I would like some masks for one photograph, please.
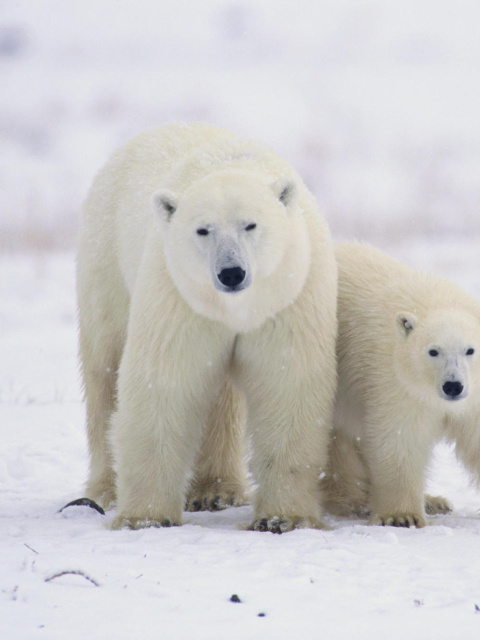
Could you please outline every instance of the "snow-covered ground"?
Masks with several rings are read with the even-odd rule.
[[[104,528],[103,517],[85,507],[58,508],[82,494],[88,464],[76,351],[73,247],[80,203],[95,171],[116,146],[139,131],[170,120],[207,120],[269,144],[294,164],[316,195],[336,237],[369,239],[415,267],[440,271],[480,298],[480,37],[480,5],[473,0],[368,0],[295,0],[82,0],[1,0],[0,5],[0,525],[0,637],[13,640],[81,638],[276,639],[476,638],[480,632],[480,497],[447,447],[439,446],[431,468],[429,490],[446,495],[455,505],[454,513],[429,520],[432,525],[418,531],[368,526],[364,522],[330,518],[331,532],[301,530],[280,536],[244,531],[252,516],[250,506],[216,513],[186,514],[183,528],[112,532]],[[237,593],[242,602],[229,601]]]
[[[164,638],[207,640],[247,640],[259,638],[400,639],[408,638],[467,639],[478,637],[480,626],[480,552],[480,492],[470,487],[463,471],[446,445],[438,448],[429,481],[430,491],[448,496],[456,506],[453,514],[430,519],[430,526],[417,530],[371,527],[364,522],[328,517],[332,531],[300,530],[279,536],[242,530],[253,519],[251,506],[212,513],[185,514],[185,525],[181,528],[113,532],[103,527],[105,518],[86,507],[72,507],[59,514],[57,510],[70,500],[81,496],[88,465],[80,387],[77,373],[73,253],[4,256],[0,260],[0,417],[1,431],[0,466],[1,504],[0,515],[0,636],[7,639]],[[479,245],[465,243],[455,246],[420,245],[396,246],[393,253],[418,267],[426,262],[451,275],[472,292],[480,293],[478,281],[463,276],[463,259],[476,274],[480,268]],[[231,603],[231,595],[237,594],[242,603]],[[84,573],[54,576],[71,570]]]

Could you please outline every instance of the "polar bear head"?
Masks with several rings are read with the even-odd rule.
[[[480,375],[480,320],[468,313],[457,309],[431,310],[422,320],[409,312],[400,312],[395,319],[399,337],[396,350],[395,361],[397,374],[413,393],[425,399],[440,399],[448,403],[464,400],[472,394],[472,387]]]
[[[177,288],[185,300],[196,312],[241,330],[247,330],[260,324],[265,318],[260,316],[273,314],[293,300],[303,287],[309,267],[310,252],[304,217],[299,210],[296,183],[290,179],[266,180],[250,171],[237,169],[225,169],[208,175],[194,182],[182,193],[160,190],[153,197],[154,207],[159,217],[167,268]],[[280,287],[280,291],[272,291],[275,286]],[[285,271],[285,282],[280,282]]]

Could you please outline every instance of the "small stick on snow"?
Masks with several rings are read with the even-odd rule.
[[[26,543],[24,543],[25,548],[26,547],[33,552],[38,555],[38,551],[37,551],[30,546]]]
[[[67,570],[53,575],[45,579],[45,582],[49,582],[57,578],[61,577],[65,575],[78,575],[82,577],[91,582],[94,586],[98,587],[101,585],[82,571],[78,570]]]

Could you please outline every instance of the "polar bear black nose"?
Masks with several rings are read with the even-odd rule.
[[[237,267],[226,268],[221,271],[217,276],[222,285],[229,288],[233,289],[239,285],[244,281],[246,273],[242,268],[237,266]]]
[[[444,393],[451,398],[455,398],[461,394],[464,388],[461,382],[457,381],[448,381],[444,383],[442,388]]]

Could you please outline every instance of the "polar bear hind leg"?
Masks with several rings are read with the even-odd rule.
[[[90,455],[90,473],[86,489],[86,495],[107,509],[116,503],[115,475],[109,441],[110,420],[115,408],[115,402],[118,370],[125,340],[128,296],[125,290],[118,291],[115,297],[115,313],[110,306],[112,290],[106,295],[101,292],[107,280],[101,270],[84,275],[89,266],[79,268],[78,280],[80,293],[79,298],[79,312],[80,356],[83,379],[87,418],[87,431]],[[120,307],[124,308],[123,314]]]
[[[429,494],[424,494],[425,504],[425,512],[429,515],[445,514],[451,512],[453,508],[452,504],[448,500],[442,496],[433,496]]]
[[[249,489],[247,478],[246,457],[247,453],[246,432],[246,409],[244,396],[227,381],[219,395],[204,431],[200,450],[196,460],[193,477],[186,498],[186,510],[191,511],[207,510],[214,511],[223,509],[229,506],[242,506],[249,502]]]

